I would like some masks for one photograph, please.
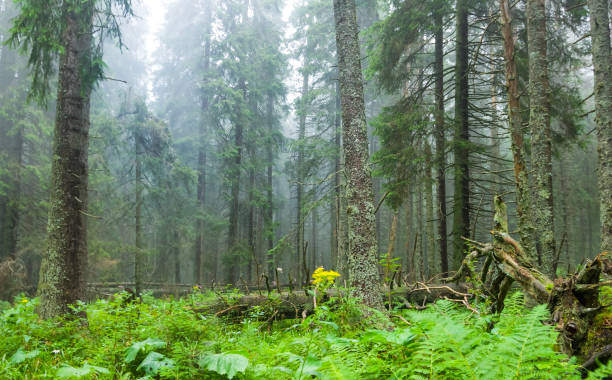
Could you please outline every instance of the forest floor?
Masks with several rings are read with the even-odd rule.
[[[195,288],[193,294],[177,300],[143,296],[141,302],[127,302],[129,295],[125,292],[109,299],[75,306],[75,314],[88,317],[41,321],[35,313],[37,300],[18,296],[13,304],[0,302],[0,379],[78,378],[91,379],[305,379],[315,378],[328,379],[581,379],[576,360],[558,352],[554,327],[544,323],[551,317],[543,305],[527,309],[519,291],[510,296],[501,315],[487,314],[488,305],[475,303],[469,309],[460,303],[441,300],[421,310],[394,309],[389,313],[364,311],[354,299],[334,298],[316,308],[311,315],[296,319],[279,319],[272,306],[257,306],[238,316],[211,311],[208,306],[219,301],[220,294],[198,292]],[[602,379],[612,375],[612,362],[589,375],[588,379]],[[237,292],[221,296],[230,305],[241,297]],[[607,288],[601,294],[610,302],[612,289]]]

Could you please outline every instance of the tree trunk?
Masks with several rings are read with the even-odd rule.
[[[600,198],[601,242],[600,251],[612,251],[612,65],[611,42],[609,20],[609,0],[587,0],[590,13],[591,34],[595,83],[594,88],[599,162],[598,170]]]
[[[405,260],[403,260],[403,272],[407,275],[409,280],[414,282],[416,278],[414,275],[415,272],[414,267],[414,251],[416,238],[416,233],[413,227],[413,220],[414,206],[412,185],[408,185],[408,192],[407,196],[408,198],[405,203],[405,216],[406,224],[405,229],[406,233],[405,256]]]
[[[426,259],[424,249],[424,226],[426,223],[423,216],[423,197],[425,184],[423,180],[419,180],[416,187],[418,194],[416,194],[416,230],[419,238],[417,248],[415,252],[415,259],[416,263],[415,274],[417,281],[423,281],[425,277],[425,267]]]
[[[89,110],[90,103],[91,83],[84,78],[91,64],[91,51],[93,2],[89,1],[76,11],[68,3],[64,4],[61,11],[65,26],[61,38],[62,52],[59,65],[59,74],[51,181],[50,209],[48,223],[47,249],[44,253],[41,266],[38,293],[40,298],[39,315],[43,318],[50,318],[69,312],[68,305],[85,298],[85,266],[87,262],[87,211]]]
[[[377,253],[375,223],[375,208],[369,159],[362,74],[355,4],[355,0],[334,0],[334,12],[342,111],[345,166],[347,181],[347,190],[349,222],[350,227],[349,240],[350,250],[348,260],[350,283],[353,290],[352,294],[368,306],[381,309],[382,301],[379,289],[379,277],[376,259]]]
[[[455,133],[453,145],[454,155],[454,180],[455,184],[453,226],[453,244],[454,248],[453,261],[453,266],[457,268],[463,257],[467,247],[462,237],[470,236],[470,224],[469,149],[468,88],[468,0],[457,0],[456,11],[456,53],[455,76]]]
[[[427,235],[427,247],[426,251],[427,253],[425,263],[425,273],[428,278],[437,272],[435,266],[435,258],[436,254],[434,224],[434,211],[433,190],[434,182],[432,176],[432,153],[430,144],[426,141],[425,148],[425,206],[426,210],[425,215],[425,219]]]
[[[237,284],[239,273],[239,258],[236,251],[238,248],[238,230],[239,208],[240,183],[243,143],[243,120],[239,120],[235,125],[234,146],[235,150],[232,167],[230,173],[231,191],[229,223],[228,242],[229,259],[231,262],[229,265],[229,281],[233,284]],[[244,90],[244,84],[242,84],[244,97],[246,98],[246,90]]]
[[[336,80],[335,93],[335,98],[336,102],[335,107],[335,145],[337,152],[335,163],[335,196],[336,206],[335,210],[336,216],[336,257],[333,261],[333,264],[336,265],[337,271],[343,274],[347,273],[346,269],[348,246],[348,222],[346,210],[346,195],[343,174],[342,119],[340,85]]]
[[[204,253],[204,249],[205,242],[204,233],[205,223],[204,219],[206,210],[206,187],[207,143],[206,143],[209,118],[209,97],[207,92],[203,91],[201,97],[201,112],[202,118],[198,130],[198,168],[197,172],[198,176],[197,189],[197,205],[199,213],[196,218],[196,232],[194,258],[194,282],[199,284],[203,282],[202,273],[202,260]],[[206,9],[205,32],[203,70],[204,76],[208,75],[210,67],[211,41],[211,36],[212,8]]]
[[[265,212],[266,218],[265,222],[267,238],[267,248],[270,252],[274,247],[274,209],[273,186],[273,177],[274,157],[272,149],[272,141],[267,142],[267,159],[268,161],[267,166],[267,203]],[[272,136],[274,127],[272,117],[273,119],[274,104],[272,95],[268,95],[267,106],[267,118],[270,138]],[[268,260],[268,275],[271,275],[276,267],[276,257],[272,258],[266,256],[266,260]]]
[[[567,269],[567,273],[570,273],[571,265],[572,264],[569,249],[569,241],[574,238],[570,232],[569,223],[569,197],[570,189],[568,185],[568,179],[569,175],[568,168],[568,156],[572,153],[569,149],[562,154],[559,160],[559,169],[560,173],[559,177],[560,181],[561,205],[561,219],[563,228],[561,234],[561,244],[559,247],[558,257],[561,257],[561,250],[563,248],[566,267]]]
[[[259,264],[256,257],[255,246],[255,181],[255,169],[251,166],[249,169],[249,200],[248,223],[248,251],[249,249],[248,267],[246,275],[246,282],[252,282],[253,263],[257,268]],[[255,153],[252,149],[249,155],[253,163],[255,160]]]
[[[435,80],[435,130],[436,152],[437,186],[437,208],[439,243],[440,264],[442,273],[448,273],[447,233],[446,212],[446,154],[444,102],[444,47],[443,24],[443,17],[441,11],[434,12],[434,19],[436,27],[435,36],[435,60],[434,64]]]
[[[512,19],[510,6],[508,0],[500,0],[501,24],[501,29],[504,45],[505,74],[508,100],[508,117],[512,142],[511,146],[513,155],[517,210],[519,233],[524,250],[534,262],[536,257],[532,244],[534,237],[534,230],[530,215],[531,211],[528,179],[523,152],[523,142],[522,123],[520,109],[518,84],[519,80],[515,60],[515,40],[512,28]]]
[[[532,138],[531,145],[534,185],[533,213],[536,241],[536,246],[540,267],[549,277],[554,278],[555,255],[552,182],[552,155],[550,117],[550,90],[548,76],[546,28],[546,11],[545,0],[527,0],[527,24],[529,67],[529,90],[530,112],[529,124]]]
[[[301,98],[299,102],[299,120],[297,163],[296,171],[297,173],[297,201],[296,226],[297,230],[296,237],[296,259],[295,264],[297,265],[295,273],[298,283],[301,284],[303,279],[303,268],[306,263],[302,261],[305,247],[304,244],[304,226],[305,222],[303,213],[304,191],[305,171],[304,164],[306,123],[308,95],[309,89],[309,73],[306,71],[303,74],[303,81],[301,93]],[[305,62],[304,70],[308,69]]]
[[[3,241],[0,247],[0,259],[2,258],[4,250],[6,256],[10,256],[15,257],[18,249],[19,231],[19,225],[21,201],[21,175],[23,164],[23,154],[24,144],[23,127],[16,127],[17,130],[14,136],[6,135],[1,138],[6,138],[7,144],[5,151],[6,166],[5,167],[7,175],[5,179],[0,179],[0,181],[4,181],[7,188],[6,196],[1,196],[0,200],[3,216],[1,213],[2,222],[0,222],[0,237]],[[25,95],[21,101],[26,102]],[[16,115],[11,116],[16,118]]]
[[[143,147],[141,143],[143,123],[145,122],[145,115],[139,112],[134,129],[135,157],[135,184],[136,188],[135,201],[135,238],[134,267],[135,289],[136,294],[140,294],[142,290],[143,274],[143,251],[144,251],[142,235],[142,209],[143,201],[142,196],[144,187],[143,183],[142,166]]]
[[[181,247],[180,235],[178,231],[175,226],[175,230],[173,232],[173,243],[172,248],[174,260],[174,284],[181,284],[180,263],[180,245]]]
[[[313,271],[316,267],[319,262],[318,255],[318,243],[317,245],[318,235],[317,233],[318,229],[318,211],[315,207],[312,212],[312,236],[311,253],[312,251],[310,270]]]

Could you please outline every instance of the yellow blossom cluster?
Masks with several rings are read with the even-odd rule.
[[[314,271],[312,276],[313,278],[312,283],[317,287],[321,287],[326,288],[332,284],[335,278],[340,276],[339,272],[331,271],[326,271],[323,267],[319,267]]]

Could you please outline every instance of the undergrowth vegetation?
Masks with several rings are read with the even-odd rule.
[[[371,311],[363,313],[357,303],[350,299],[334,299],[319,307],[314,314],[302,319],[270,322],[260,317],[263,311],[255,309],[239,321],[230,321],[207,314],[202,306],[214,299],[215,295],[197,293],[178,300],[159,300],[145,295],[141,303],[126,303],[126,295],[119,295],[110,300],[101,300],[89,305],[79,304],[73,309],[80,314],[87,313],[87,324],[78,319],[41,321],[35,313],[37,300],[18,297],[12,305],[2,303],[0,321],[0,379],[63,378],[116,379],[333,379],[580,379],[575,361],[555,351],[556,333],[552,327],[543,322],[550,317],[543,306],[527,309],[519,292],[510,297],[501,316],[479,314],[451,301],[439,301],[422,311],[396,310],[391,312],[391,322],[386,315]],[[601,379],[612,375],[611,364],[589,375],[589,379]]]

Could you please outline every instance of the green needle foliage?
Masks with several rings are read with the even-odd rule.
[[[550,318],[545,307],[525,308],[521,293],[513,294],[501,316],[479,315],[460,304],[442,300],[422,311],[394,311],[393,315],[402,317],[395,326],[379,313],[365,318],[352,299],[334,299],[303,320],[282,320],[270,325],[268,315],[260,313],[245,314],[241,322],[216,317],[206,311],[206,305],[215,301],[217,295],[200,293],[196,290],[194,294],[180,300],[159,300],[146,295],[141,303],[126,303],[126,297],[119,295],[110,300],[101,300],[89,305],[76,305],[88,313],[88,328],[73,320],[40,321],[34,312],[37,301],[19,298],[0,314],[0,378],[20,379],[44,377],[65,378],[128,379],[140,378],[224,379],[393,379],[580,379],[575,361],[556,351],[556,331],[544,322]],[[592,379],[603,379],[612,372],[610,365],[588,375]]]
[[[83,66],[88,80],[85,85],[92,89],[97,82],[104,78],[104,67],[102,45],[106,36],[119,42],[119,46],[123,46],[119,21],[123,18],[133,15],[131,0],[95,0],[91,1],[75,0],[14,0],[21,13],[14,19],[9,38],[6,43],[13,48],[17,48],[24,54],[28,54],[28,64],[31,70],[32,79],[29,97],[45,105],[51,88],[50,83],[56,73],[57,60],[63,51],[62,38],[66,24],[63,19],[63,5],[67,2],[70,11],[79,14],[85,9],[92,14],[96,28],[92,42],[92,56],[88,64]]]

